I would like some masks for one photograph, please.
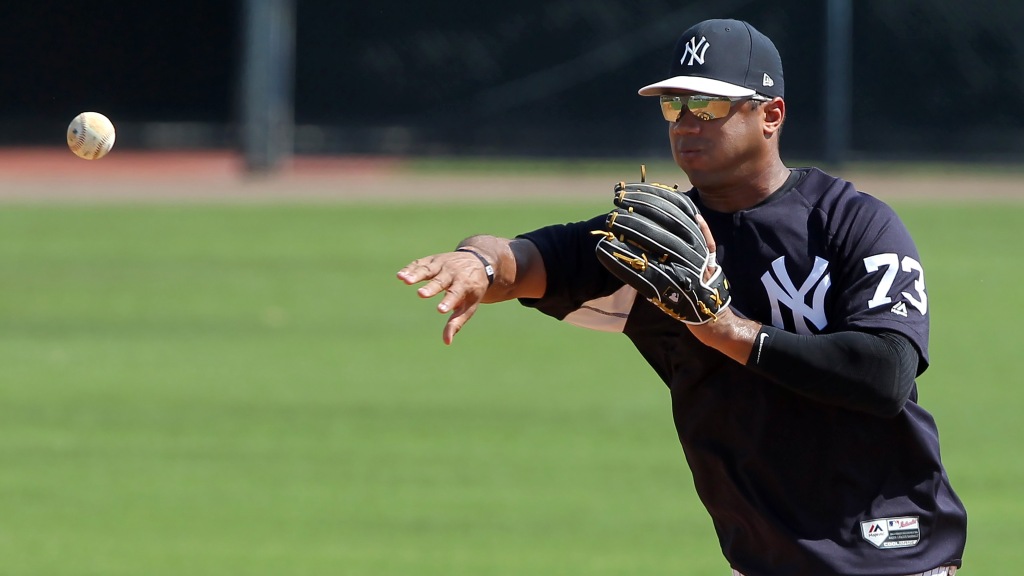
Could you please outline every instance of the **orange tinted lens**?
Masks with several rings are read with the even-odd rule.
[[[684,106],[700,120],[711,120],[726,117],[729,113],[732,103],[728,98],[705,96],[701,95],[685,96],[663,95],[661,99],[661,105],[663,116],[668,122],[674,122],[678,120]]]
[[[698,118],[702,120],[711,120],[721,118],[728,116],[732,103],[729,99],[711,99],[695,97],[690,97],[686,105],[692,113]]]
[[[674,122],[678,120],[681,111],[683,106],[683,98],[676,96],[661,96],[661,106],[664,119],[670,122]]]

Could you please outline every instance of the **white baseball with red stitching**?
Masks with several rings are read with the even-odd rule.
[[[90,160],[102,158],[111,150],[115,140],[115,130],[113,125],[107,117],[97,112],[83,112],[74,118],[68,127],[67,134],[67,142],[70,149],[79,157]]]

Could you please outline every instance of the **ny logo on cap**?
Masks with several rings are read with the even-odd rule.
[[[694,35],[686,45],[685,51],[680,60],[680,64],[685,64],[691,67],[695,60],[702,66],[704,62],[705,53],[710,45],[707,41],[703,35],[699,43]],[[685,62],[688,54],[690,57],[688,62]]]

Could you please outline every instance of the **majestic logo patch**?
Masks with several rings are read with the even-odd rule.
[[[907,317],[908,313],[906,303],[901,301],[893,305],[891,309],[892,313],[903,317]]]
[[[829,262],[819,257],[815,257],[815,262],[808,276],[798,290],[785,267],[785,257],[780,257],[772,262],[771,270],[764,273],[761,278],[770,300],[772,312],[772,325],[777,328],[786,329],[780,304],[789,308],[793,316],[793,329],[799,334],[807,335],[812,334],[808,321],[820,332],[829,324],[825,314],[825,296],[831,285],[830,274],[827,273]],[[807,295],[814,289],[811,304],[807,303]]]
[[[685,64],[691,66],[696,62],[702,66],[704,63],[705,54],[710,45],[704,36],[698,41],[693,36],[687,44],[683,55],[680,60],[680,64]],[[689,54],[689,62],[686,61]]]
[[[885,518],[866,521],[861,523],[862,538],[879,549],[890,549],[911,547],[919,544],[921,536],[919,517],[900,517],[898,518]]]

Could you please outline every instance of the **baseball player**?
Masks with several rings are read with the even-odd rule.
[[[644,181],[616,185],[612,211],[581,222],[549,226],[508,239],[482,235],[464,239],[455,251],[417,259],[397,273],[424,298],[444,293],[437,310],[450,314],[442,335],[448,345],[481,303],[515,300],[562,321],[627,336],[670,390],[675,425],[700,498],[707,509],[734,576],[953,575],[961,565],[966,538],[966,510],[952,488],[941,460],[936,423],[918,401],[915,378],[928,367],[929,307],[923,264],[912,238],[894,211],[848,182],[813,168],[788,168],[779,157],[779,139],[786,115],[782,61],[773,43],[745,21],[709,19],[685,31],[674,48],[670,77],[638,91],[657,100],[666,121],[672,154],[693,187],[687,191]]]

